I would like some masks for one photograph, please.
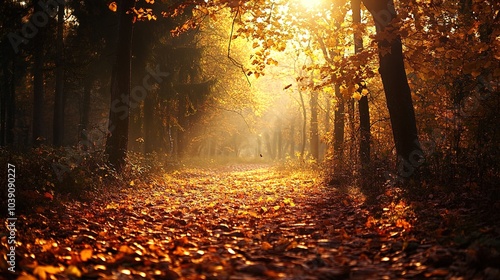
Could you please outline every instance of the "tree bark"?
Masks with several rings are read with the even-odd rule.
[[[58,20],[57,27],[56,48],[57,52],[56,63],[56,75],[55,95],[53,123],[53,140],[54,146],[62,146],[64,137],[64,69],[64,44],[63,40],[64,24],[64,4],[58,4]]]
[[[10,82],[10,87],[6,88],[7,93],[6,104],[7,107],[6,112],[6,129],[5,142],[7,146],[13,146],[14,142],[15,132],[14,134],[16,119],[16,98],[15,100],[16,92],[16,59],[17,58],[13,57],[12,62],[12,68]]]
[[[135,0],[123,0],[119,2],[120,11],[119,29],[116,60],[113,66],[111,85],[111,98],[108,128],[108,136],[106,144],[106,151],[109,163],[115,167],[119,171],[124,167],[126,159],[128,139],[130,108],[131,64],[131,45],[132,41],[134,17],[133,13],[127,13],[135,6]]]
[[[325,103],[326,111],[324,116],[325,134],[326,135],[330,135],[331,124],[331,110],[332,108],[331,103],[331,99],[329,95],[325,95]],[[320,157],[325,158],[327,149],[328,149],[328,145],[326,141],[321,141],[320,144]]]
[[[10,87],[9,66],[9,59],[2,57],[2,76],[3,80],[2,81],[3,85],[0,89],[0,146],[5,146],[6,131],[7,121],[7,105],[6,105]]]
[[[294,119],[289,123],[291,123],[290,128],[290,147],[289,154],[291,158],[294,158],[295,156],[295,119]]]
[[[392,21],[397,17],[394,5],[393,0],[363,0],[363,2],[372,15],[376,24],[377,36],[381,38],[386,38],[378,41],[380,65],[379,71],[381,75],[390,116],[396,150],[398,158],[398,166],[399,172],[402,177],[410,177],[415,171],[415,169],[423,163],[423,154],[419,143],[417,131],[415,115],[412,101],[410,88],[408,84],[403,58],[401,38],[397,34],[397,27],[393,26]]]
[[[339,163],[343,160],[344,137],[345,129],[345,105],[344,100],[340,91],[340,87],[337,83],[335,86],[335,93],[337,104],[336,102],[337,107],[335,111],[334,126],[334,157],[336,162]]]
[[[359,153],[361,165],[362,170],[366,170],[369,166],[370,162],[370,141],[371,137],[370,126],[370,118],[369,111],[368,96],[362,96],[358,103],[359,114],[360,124],[360,146]],[[365,174],[361,174],[364,176]]]
[[[90,144],[88,134],[90,110],[91,93],[92,83],[91,77],[87,76],[84,81],[84,86],[81,106],[80,110],[80,136],[81,142],[89,145],[83,145],[86,150]]]
[[[179,99],[179,103],[177,115],[178,126],[177,131],[176,144],[177,142],[176,157],[182,159],[185,155],[187,144],[186,146],[187,136],[187,132],[188,122],[187,109],[188,103],[187,96],[183,94],[180,94]]]
[[[268,132],[267,131],[264,135],[265,140],[266,144],[266,148],[269,156],[271,159],[275,159],[275,150],[273,148],[272,141],[271,143],[271,138]]]
[[[370,163],[370,120],[368,99],[368,95],[362,95],[362,91],[367,87],[361,83],[358,90],[362,96],[358,102],[359,117],[360,125],[360,139],[359,154],[361,166],[361,177],[366,178],[368,174],[366,174],[368,168]],[[351,3],[353,15],[353,23],[357,25],[361,24],[361,0],[351,0]],[[355,27],[354,37],[355,53],[360,53],[363,49],[363,39],[359,31]]]
[[[318,160],[319,158],[319,140],[318,117],[318,93],[314,91],[312,93],[311,91],[310,104],[311,113],[310,134],[310,144],[311,154],[314,159]]]
[[[305,104],[302,91],[299,88],[300,103],[302,111],[302,118],[303,116],[302,125],[302,129],[301,133],[302,137],[301,150],[300,156],[302,160],[304,157],[305,149],[307,138],[306,126],[307,120],[307,116]]]
[[[44,104],[45,100],[44,85],[44,75],[43,70],[44,62],[45,30],[45,26],[40,26],[34,40],[34,48],[33,83],[34,97],[32,123],[32,142],[35,147],[40,145],[44,139]],[[41,6],[36,1],[35,3],[34,14],[43,13]]]
[[[276,127],[275,136],[277,139],[277,157],[278,159],[282,159],[283,157],[283,148],[282,129],[282,122],[281,118],[278,118],[276,122]]]
[[[156,102],[156,99],[154,95],[150,93],[146,97],[144,101],[143,111],[144,147],[144,152],[146,156],[151,154],[155,151],[155,147],[157,143],[155,143],[154,135],[155,135],[154,131],[157,129],[163,129],[156,125],[154,111],[155,106]]]
[[[349,141],[349,148],[348,146],[349,155],[348,157],[351,169],[352,170],[357,163],[357,154],[358,148],[356,144],[357,139],[355,117],[355,111],[356,113],[355,107],[356,103],[354,98],[348,98],[350,99],[346,100],[347,104],[348,122],[350,138]]]

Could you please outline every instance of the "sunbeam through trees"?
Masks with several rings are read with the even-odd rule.
[[[376,279],[500,279],[499,116],[495,110],[500,106],[500,5],[499,1],[381,0],[216,0],[212,1],[118,0],[5,0],[0,5],[0,114],[1,210],[4,226],[0,234],[0,279]]]

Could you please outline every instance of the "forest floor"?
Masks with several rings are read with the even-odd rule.
[[[311,171],[286,171],[263,165],[246,164],[212,168],[186,168],[164,175],[163,179],[149,185],[132,182],[122,189],[95,194],[92,200],[41,203],[32,214],[19,216],[17,221],[16,274],[5,273],[8,265],[2,257],[0,279],[285,279],[500,279],[500,229],[497,216],[488,220],[485,213],[467,205],[462,198],[449,200],[437,195],[410,202],[398,195],[398,189],[388,189],[370,204],[362,192],[356,188],[327,186],[317,180],[318,174]],[[3,233],[1,250],[5,251],[7,236]],[[463,201],[458,204],[450,201]]]

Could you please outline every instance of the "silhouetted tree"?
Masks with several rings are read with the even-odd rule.
[[[393,25],[393,21],[396,17],[396,13],[393,0],[363,0],[363,2],[372,15],[376,25],[376,31],[381,39],[378,42],[380,65],[379,71],[381,75],[390,116],[394,140],[399,161],[399,169],[400,175],[407,177],[411,176],[418,165],[420,165],[423,158],[423,154],[419,143],[414,110],[410,88],[408,84],[403,58],[401,37],[397,34],[397,27]]]

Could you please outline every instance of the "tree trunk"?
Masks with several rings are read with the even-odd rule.
[[[304,100],[303,95],[300,89],[299,88],[300,103],[302,111],[303,122],[302,123],[302,130],[301,132],[302,136],[301,151],[300,155],[301,159],[303,159],[305,151],[306,141],[307,141],[306,130],[307,116],[305,104]]]
[[[337,103],[337,107],[335,111],[334,126],[334,157],[336,162],[339,163],[343,160],[344,137],[345,129],[345,103],[341,93],[340,92],[340,87],[337,83],[335,86],[335,94]]]
[[[275,151],[272,146],[271,138],[268,132],[267,131],[264,135],[265,140],[266,144],[266,148],[269,156],[271,159],[275,159],[275,155],[274,151]]]
[[[3,82],[2,80],[3,85],[0,89],[0,146],[6,146],[6,137],[7,115],[7,100],[9,93],[10,87],[9,66],[9,59],[3,57],[2,64],[2,74]]]
[[[326,100],[325,104],[326,110],[324,118],[325,131],[325,135],[330,135],[331,123],[331,110],[332,108],[331,103],[331,99],[329,95],[324,96]],[[328,147],[328,146],[327,142],[321,140],[320,145],[320,157],[324,159],[325,158]]]
[[[290,148],[289,153],[291,158],[293,159],[295,156],[295,119],[293,119],[291,123],[290,132]]]
[[[144,130],[144,151],[145,155],[152,154],[155,150],[155,146],[154,131],[157,129],[163,129],[156,126],[155,118],[154,114],[154,110],[156,102],[156,98],[154,98],[154,95],[150,93],[145,99],[143,108],[144,112],[143,122]]]
[[[63,40],[64,24],[64,4],[58,4],[58,21],[57,26],[56,49],[56,75],[55,95],[53,123],[53,140],[54,146],[63,146],[64,130],[64,44]]]
[[[347,104],[348,118],[348,123],[350,136],[349,143],[349,154],[348,158],[350,163],[351,171],[357,163],[357,151],[356,140],[357,136],[356,132],[355,113],[356,112],[355,107],[356,103],[354,98],[348,98],[350,99],[346,100]]]
[[[277,120],[275,136],[277,139],[277,158],[281,160],[283,157],[283,149],[282,130],[282,123],[281,118],[278,118]]]
[[[106,152],[109,156],[108,161],[119,171],[124,167],[126,158],[127,150],[130,109],[131,64],[131,47],[134,17],[133,13],[127,13],[135,6],[135,0],[123,0],[119,2],[120,11],[119,29],[116,60],[113,66],[111,85],[111,98],[108,129],[108,136],[106,144]]]
[[[256,135],[257,143],[256,153],[255,157],[258,158],[258,157],[262,157],[262,144],[261,135]]]
[[[6,129],[5,142],[7,146],[14,146],[14,134],[16,119],[16,98],[15,100],[16,92],[16,60],[15,56],[12,60],[12,69],[10,81],[10,87],[6,88],[7,97],[6,102],[7,109],[6,110]]]
[[[368,98],[366,95],[362,95],[362,91],[367,87],[361,84],[358,90],[362,96],[358,102],[359,117],[360,125],[360,139],[359,154],[361,166],[361,177],[366,179],[368,174],[366,174],[370,161],[370,120]],[[355,26],[361,24],[361,0],[351,0],[351,3],[353,15],[353,22]],[[355,30],[354,35],[355,53],[360,53],[363,49],[363,39],[360,30]]]
[[[45,94],[44,91],[44,75],[43,70],[44,62],[45,30],[45,26],[40,26],[34,40],[34,50],[33,57],[34,55],[33,76],[33,86],[34,94],[32,124],[32,140],[34,147],[39,146],[43,142],[44,138],[44,105]],[[44,13],[41,7],[38,3],[35,3],[34,14],[40,13]]]
[[[408,84],[403,58],[401,38],[397,34],[397,27],[392,26],[392,20],[396,18],[396,12],[394,6],[393,0],[363,0],[363,2],[373,16],[376,26],[377,34],[382,38],[386,38],[378,42],[380,65],[379,71],[381,75],[390,116],[396,150],[398,157],[398,166],[399,172],[402,177],[409,177],[414,174],[415,169],[423,163],[423,155],[418,138],[415,115],[412,101],[410,88]]]
[[[85,143],[84,150],[91,146],[90,140],[88,134],[89,119],[90,111],[91,91],[92,87],[92,82],[91,77],[87,76],[84,81],[84,86],[81,106],[80,109],[80,138],[82,143]]]
[[[179,104],[178,108],[177,117],[178,124],[176,141],[177,145],[176,156],[177,158],[181,159],[185,156],[186,142],[187,137],[186,136],[188,123],[187,110],[188,103],[187,96],[180,94],[179,99]]]
[[[359,153],[362,171],[366,171],[369,166],[370,162],[370,141],[371,137],[370,128],[370,120],[368,100],[367,96],[362,96],[358,103],[359,114],[360,124],[360,146]],[[363,176],[368,174],[362,174]]]
[[[318,160],[319,158],[319,140],[318,117],[318,93],[314,91],[312,93],[311,91],[310,104],[311,113],[310,134],[310,144],[311,154],[314,159]]]

